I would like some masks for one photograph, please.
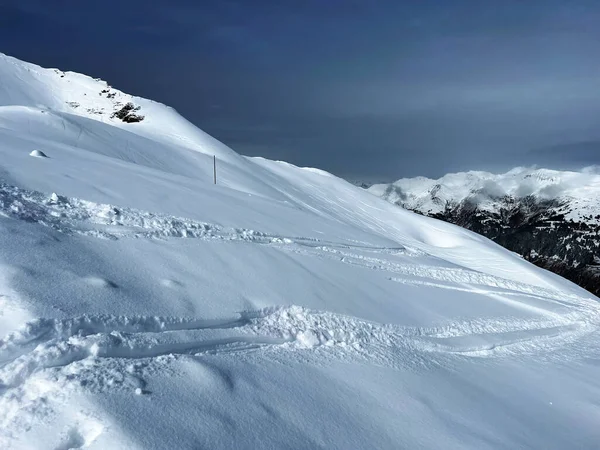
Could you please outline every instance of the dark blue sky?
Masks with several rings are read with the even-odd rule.
[[[461,169],[502,169],[525,163],[554,166],[574,166],[600,162],[600,140],[600,1],[513,0],[298,0],[194,1],[100,0],[0,0],[0,51],[45,66],[81,72],[104,79],[119,89],[169,104],[193,122],[243,154],[256,155],[324,168],[342,176],[384,179],[418,175],[434,176]],[[525,151],[560,144],[550,152],[536,151],[525,157]],[[586,142],[584,152],[571,145],[581,142]]]

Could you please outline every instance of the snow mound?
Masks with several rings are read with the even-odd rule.
[[[39,150],[33,150],[30,154],[30,156],[40,158],[47,158],[48,156],[43,152]]]

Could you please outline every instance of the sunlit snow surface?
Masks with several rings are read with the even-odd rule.
[[[594,448],[600,440],[600,310],[596,298],[567,281],[535,267],[485,239],[454,226],[409,213],[322,171],[239,155],[194,127],[169,107],[122,93],[83,75],[43,69],[0,55],[0,448],[98,449],[235,448]],[[135,103],[145,119],[129,125],[111,117],[116,101]],[[212,185],[212,155],[217,155],[219,185]],[[47,158],[29,156],[33,151],[43,152]]]

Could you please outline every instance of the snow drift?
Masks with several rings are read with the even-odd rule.
[[[122,93],[104,82],[73,73],[38,67],[0,54],[0,337],[0,446],[6,448],[490,448],[594,446],[598,438],[598,325],[600,321],[597,299],[576,286],[538,268],[485,239],[460,228],[404,211],[325,172],[257,158],[245,158],[207,135],[166,106]],[[144,119],[130,124],[113,114],[129,102]],[[212,185],[212,155],[218,157],[219,185]],[[30,152],[38,150],[49,157],[32,159]]]

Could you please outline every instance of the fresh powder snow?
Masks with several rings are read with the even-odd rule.
[[[405,211],[328,173],[259,158],[245,158],[203,132],[165,105],[125,94],[99,79],[40,67],[0,54],[0,449],[330,448],[349,449],[384,448],[594,448],[600,440],[600,309],[597,298],[564,279],[536,267],[482,237],[458,227]],[[130,103],[141,120],[128,122],[114,114]],[[218,185],[213,185],[213,155],[217,159]]]

